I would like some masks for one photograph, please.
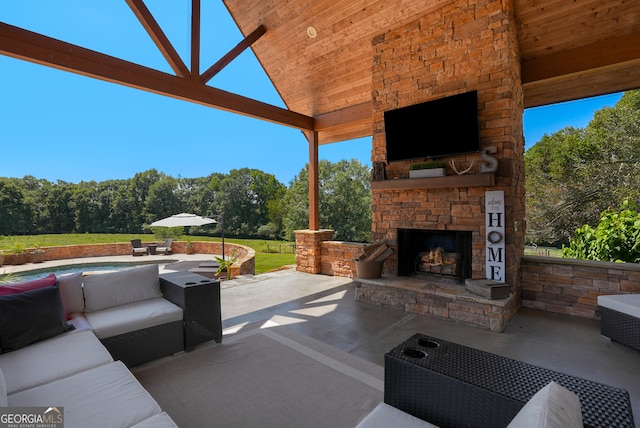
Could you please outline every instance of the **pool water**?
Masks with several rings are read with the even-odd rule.
[[[0,283],[13,283],[33,280],[45,277],[54,272],[58,276],[81,272],[97,272],[118,271],[132,268],[150,264],[154,264],[153,262],[141,263],[117,262],[104,262],[100,263],[89,263],[69,265],[58,266],[15,273],[0,275]],[[175,262],[174,260],[163,260],[162,263],[155,263],[160,265]]]

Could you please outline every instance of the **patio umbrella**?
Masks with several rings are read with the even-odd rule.
[[[180,213],[154,222],[149,226],[155,227],[159,227],[200,226],[208,224],[213,224],[218,223],[216,220],[188,213]]]

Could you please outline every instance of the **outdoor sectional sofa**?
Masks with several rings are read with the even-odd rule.
[[[183,310],[163,297],[159,283],[158,266],[154,264],[121,271],[83,277],[79,274],[57,278],[53,275],[37,281],[0,287],[0,407],[62,407],[65,427],[103,426],[108,427],[173,427],[177,426],[129,371],[130,367],[184,350]]]

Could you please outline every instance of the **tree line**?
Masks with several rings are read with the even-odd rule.
[[[192,178],[173,177],[153,169],[138,173],[129,179],[72,183],[59,180],[55,182],[30,176],[19,178],[0,177],[0,235],[26,235],[56,233],[138,233],[149,230],[148,225],[156,220],[182,212],[189,212],[218,219],[224,213],[225,235],[241,237],[259,237],[267,239],[293,239],[295,230],[308,228],[308,164],[293,179],[288,188],[273,176],[260,170],[246,168],[231,170],[228,174],[214,173],[206,177]],[[319,162],[320,188],[320,223],[322,228],[335,229],[335,239],[364,242],[369,240],[371,232],[371,198],[368,168],[356,160],[335,162],[323,161]],[[221,232],[218,227],[193,228],[190,233],[217,235]]]
[[[551,135],[546,135],[525,153],[527,232],[526,238],[529,243],[548,244],[559,246],[568,244],[584,225],[599,225],[601,214],[626,204],[638,205],[640,197],[640,90],[625,92],[614,107],[606,107],[596,112],[586,128],[567,127]]]

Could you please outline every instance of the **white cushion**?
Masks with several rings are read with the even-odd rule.
[[[100,339],[102,339],[163,324],[165,323],[183,320],[183,312],[181,308],[163,298],[155,298],[101,310],[94,312],[87,312],[85,315],[95,334]]]
[[[438,428],[437,426],[413,416],[385,403],[380,403],[377,407],[368,414],[355,428]]]
[[[3,374],[3,372],[0,368],[0,407],[7,407],[8,405],[7,392],[5,380]]]
[[[72,376],[14,394],[8,396],[8,406],[49,406],[54,405],[64,407],[64,417],[65,427],[93,427],[97,426],[112,427],[130,427],[151,417],[162,412],[158,404],[139,383],[122,362],[117,361]]]
[[[145,266],[108,273],[88,275],[84,279],[84,291],[86,311],[91,312],[154,298],[162,297],[159,281],[159,272],[157,263]]]
[[[553,381],[536,393],[525,405],[507,427],[508,428],[583,428],[581,407],[579,399],[577,395],[556,383]]]
[[[604,307],[638,318],[640,318],[640,294],[628,294],[624,295],[601,295],[597,297],[598,305]]]
[[[84,312],[85,309],[83,292],[82,287],[83,280],[81,272],[65,275],[58,276],[59,290],[63,304],[64,309],[67,314]]]
[[[165,412],[155,415],[150,418],[135,425],[131,428],[179,428],[176,424],[166,412]]]
[[[0,366],[4,372],[8,395],[37,386],[106,364],[113,362],[113,358],[92,332],[86,331],[73,334],[66,333],[28,346],[21,349],[0,355]]]

